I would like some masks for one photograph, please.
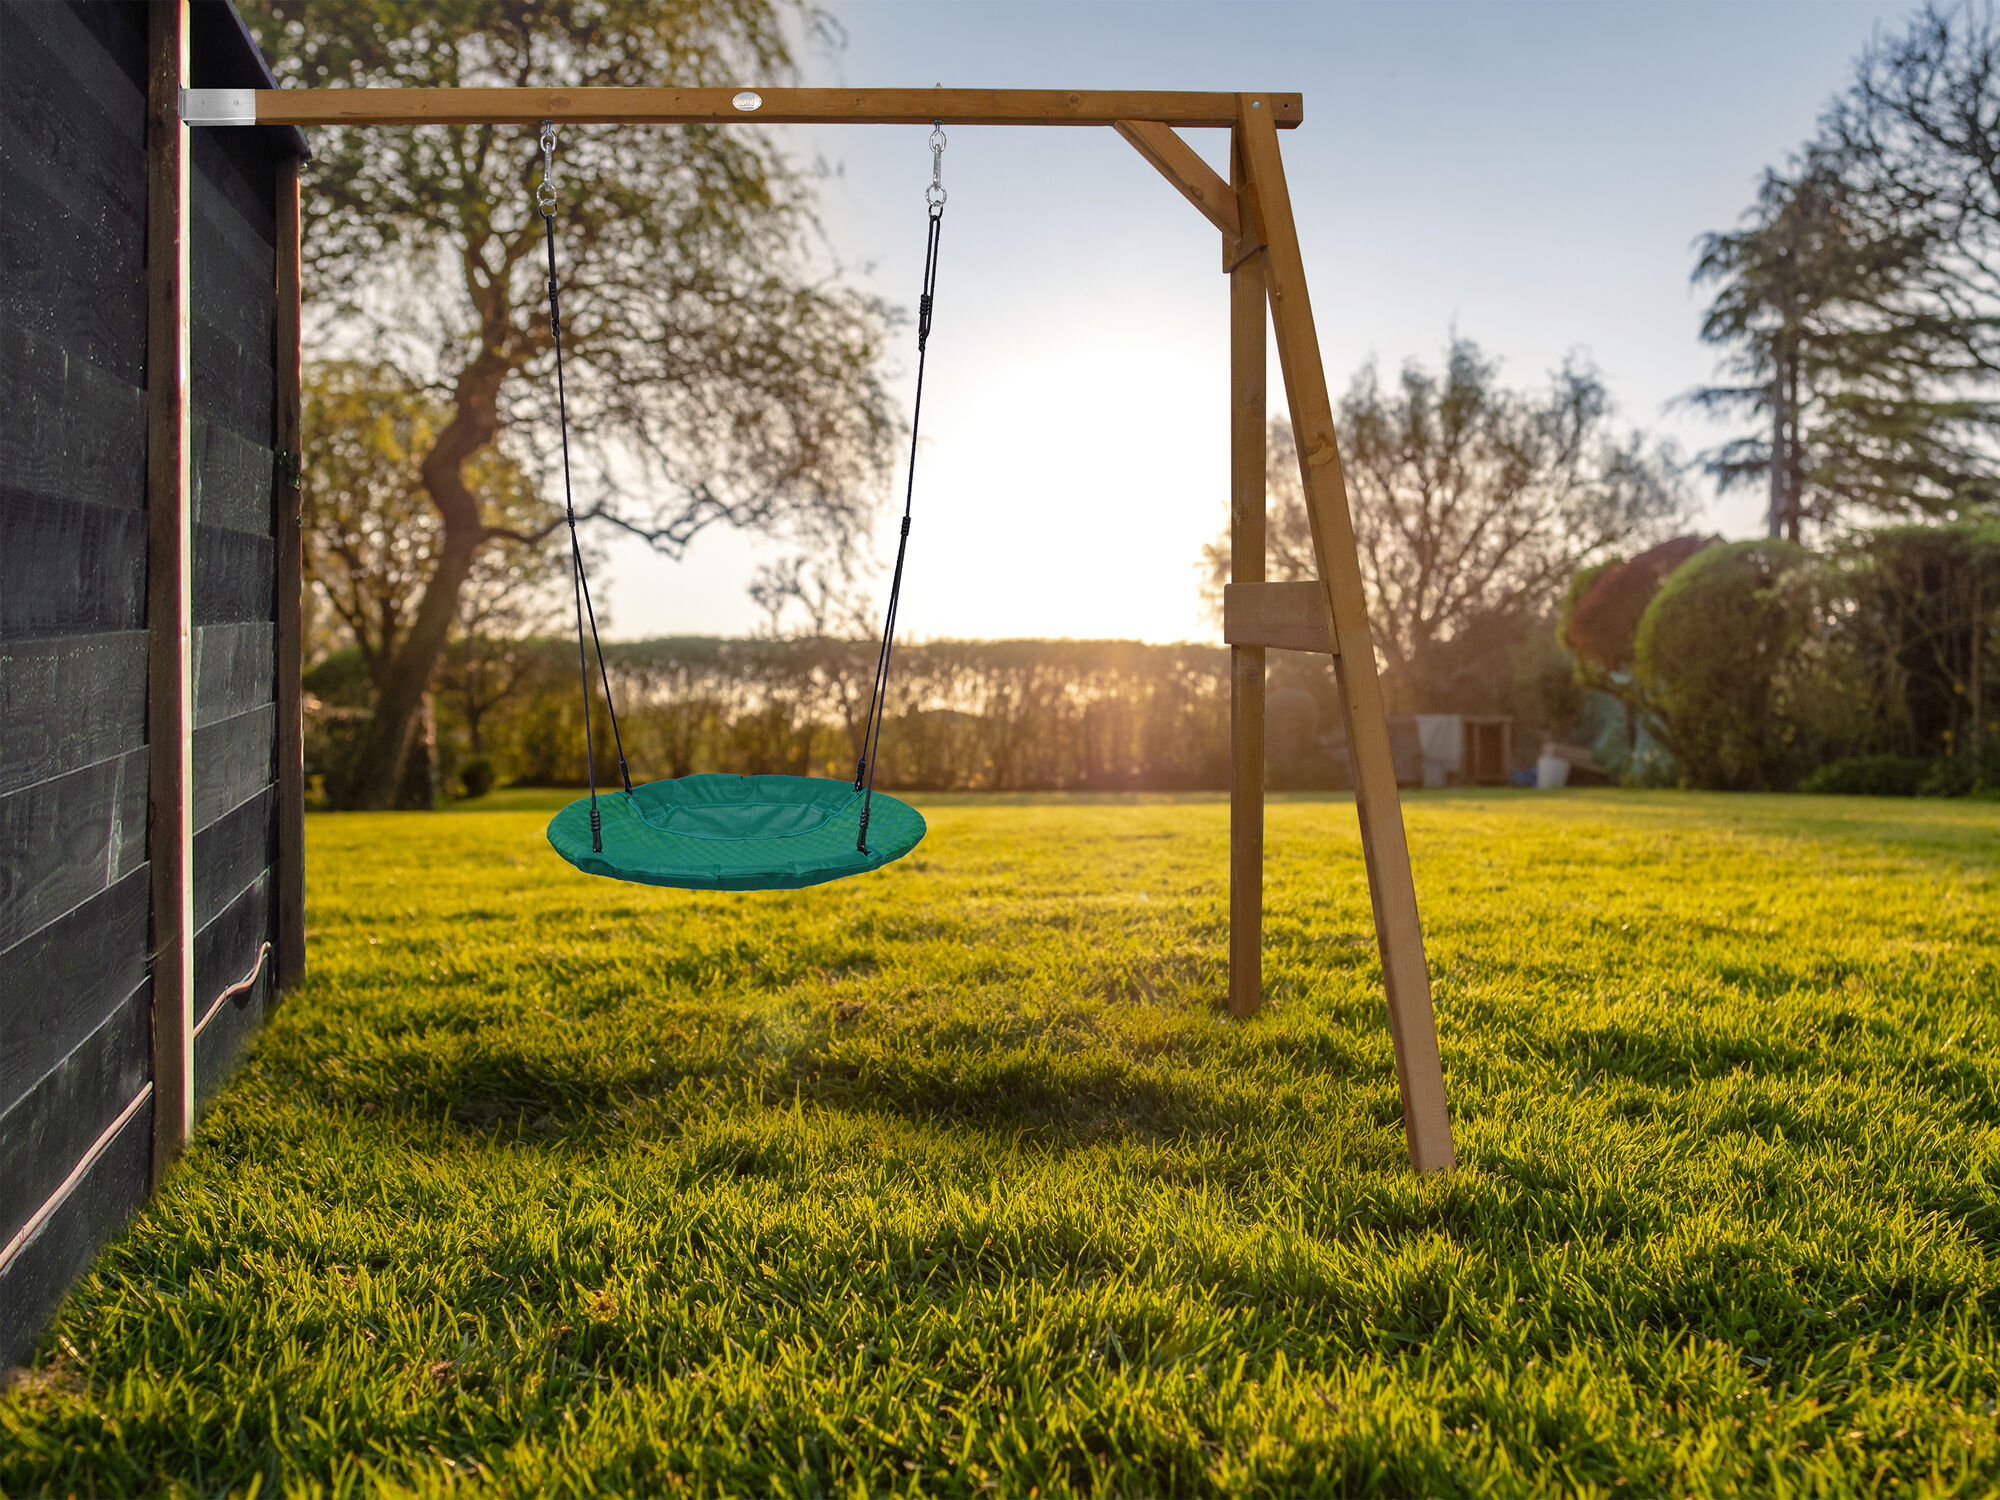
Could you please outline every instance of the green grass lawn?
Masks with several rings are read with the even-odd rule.
[[[157,1202],[85,1279],[0,1410],[0,1492],[663,1494],[1990,1494],[2000,1487],[2000,1063],[2000,805],[1624,793],[1417,796],[1408,810],[1462,1167],[1422,1181],[1407,1169],[1352,806],[1338,799],[1281,799],[1271,809],[1266,1013],[1241,1023],[1224,1010],[1226,808],[1218,799],[923,799],[930,837],[886,872],[806,891],[728,896],[654,890],[576,875],[543,842],[550,797],[455,814],[316,817],[309,822],[311,975],[278,1014]]]

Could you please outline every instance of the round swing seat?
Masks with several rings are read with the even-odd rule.
[[[923,816],[904,802],[878,792],[873,795],[866,850],[856,848],[864,796],[848,781],[776,775],[699,774],[598,794],[603,851],[593,851],[589,797],[572,802],[556,814],[548,828],[549,842],[562,857],[585,873],[667,887],[712,890],[798,889],[872,870],[909,853],[927,832]]]

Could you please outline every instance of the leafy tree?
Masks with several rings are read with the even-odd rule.
[[[862,755],[879,657],[880,614],[857,576],[861,565],[851,555],[793,555],[759,567],[751,582],[749,596],[765,611],[762,638],[790,643],[791,652],[770,659],[786,663],[779,691],[792,693],[798,712],[839,724],[847,755],[858,764]],[[904,686],[893,669],[889,685],[892,703]]]
[[[1629,559],[1611,559],[1580,571],[1571,581],[1559,613],[1558,636],[1575,660],[1581,675],[1594,686],[1611,686],[1614,676],[1630,672],[1639,625],[1648,606],[1668,577],[1693,554],[1712,543],[1712,539],[1683,535],[1658,544]]]
[[[1609,395],[1595,371],[1571,361],[1540,390],[1509,389],[1499,382],[1497,367],[1470,341],[1454,340],[1441,373],[1408,364],[1394,388],[1385,389],[1373,365],[1360,372],[1338,407],[1337,430],[1377,651],[1385,661],[1391,695],[1409,709],[1460,709],[1489,681],[1512,681],[1509,655],[1531,622],[1544,617],[1578,568],[1667,534],[1686,511],[1672,455],[1615,425]],[[1267,478],[1270,576],[1273,580],[1311,579],[1317,570],[1289,424],[1272,423]],[[1218,591],[1231,565],[1227,538],[1205,548],[1209,588]]]
[[[1647,692],[1634,678],[1637,636],[1646,612],[1670,576],[1691,556],[1720,539],[1682,535],[1657,544],[1628,559],[1614,558],[1578,571],[1560,604],[1550,646],[1560,654],[1564,676],[1576,694],[1569,721],[1592,749],[1596,762],[1629,784],[1659,785],[1680,774],[1662,750],[1665,737]]]
[[[1986,759],[1993,736],[1994,683],[2000,679],[1994,639],[2000,632],[2000,523],[1990,521],[1881,528],[1855,537],[1845,550],[1849,591],[1856,607],[1851,629],[1875,672],[1881,713],[1877,742],[1882,749],[1976,768]]]
[[[464,633],[449,645],[439,665],[435,681],[437,689],[449,699],[466,731],[466,752],[474,761],[487,758],[489,750],[483,729],[497,709],[535,682],[540,664],[536,638],[524,627],[528,610],[522,606],[546,601],[487,595],[468,609]],[[469,579],[467,593],[477,593]]]
[[[432,392],[409,386],[391,368],[336,361],[309,365],[305,376],[304,425],[314,453],[303,504],[305,561],[313,592],[340,626],[339,634],[357,648],[375,696],[410,638],[416,601],[444,546],[444,523],[422,487],[417,461],[453,417],[449,403]],[[568,548],[548,527],[556,512],[519,465],[491,447],[466,466],[468,488],[481,500],[480,523],[493,538],[478,554],[459,591],[453,628],[460,636],[441,680],[463,697],[476,756],[481,715],[518,685],[519,640],[556,622],[567,578]],[[353,800],[352,767],[343,765],[329,774],[328,795],[337,802]]]
[[[569,403],[585,512],[633,531],[675,556],[702,527],[719,524],[788,532],[836,547],[862,527],[896,427],[874,372],[885,320],[878,304],[829,285],[808,253],[814,226],[808,189],[765,137],[744,127],[565,129],[558,159],[558,237]],[[317,319],[405,379],[444,393],[447,411],[408,455],[437,522],[434,546],[406,570],[410,604],[378,646],[375,715],[357,747],[349,800],[378,806],[387,796],[480,556],[502,540],[533,546],[561,523],[547,512],[526,530],[495,524],[481,466],[499,445],[521,469],[554,479],[551,353],[541,220],[532,203],[541,168],[532,128],[438,125],[387,129],[336,127],[315,132],[305,239],[309,292]],[[554,0],[254,0],[249,17],[282,82],[323,86],[698,86],[785,75],[792,56],[786,27],[817,26],[817,15],[781,0]]]

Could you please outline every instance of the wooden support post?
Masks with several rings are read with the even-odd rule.
[[[305,964],[304,907],[302,670],[303,666],[301,357],[300,164],[296,157],[279,164],[277,179],[275,439],[279,455],[274,519],[276,576],[277,827],[276,838],[275,982],[280,993],[303,976]]]
[[[1231,761],[1229,1001],[1233,1015],[1253,1015],[1261,1005],[1262,884],[1264,847],[1265,650],[1260,646],[1231,647]],[[1252,255],[1230,270],[1230,372],[1231,582],[1262,583],[1266,573],[1266,491],[1267,319],[1263,257]],[[1243,180],[1240,150],[1232,150],[1232,179],[1239,188]],[[1225,264],[1237,249],[1238,236],[1224,232]]]
[[[1254,188],[1267,242],[1265,269],[1271,311],[1299,457],[1319,572],[1335,626],[1337,691],[1343,710],[1411,1163],[1420,1173],[1451,1168],[1453,1148],[1424,948],[1412,873],[1332,413],[1269,96],[1247,94],[1240,97],[1239,125],[1245,172]]]
[[[192,511],[190,377],[189,133],[180,118],[180,95],[190,76],[189,0],[155,0],[149,11],[147,280],[148,284],[147,405],[149,842],[152,910],[153,1180],[156,1187],[191,1133],[193,1114],[193,868],[191,611]]]

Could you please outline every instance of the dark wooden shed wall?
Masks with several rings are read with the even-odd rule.
[[[146,406],[145,5],[119,0],[0,6],[0,264],[0,652],[0,1259],[0,1364],[18,1359],[94,1252],[144,1199],[150,1174],[150,895],[147,865]],[[195,854],[196,1101],[208,1101],[274,998],[267,945],[273,940],[276,655],[274,625],[275,177],[281,144],[265,131],[194,132],[190,255],[193,273]],[[263,81],[225,5],[194,6],[194,85],[249,86]],[[235,1000],[214,1001],[254,972],[256,981]]]
[[[194,520],[193,633],[195,888],[196,1107],[207,1102],[270,1000],[276,739],[273,515],[276,486],[275,421],[275,161],[266,136],[249,130],[194,131],[191,217]],[[254,973],[252,989],[212,1010],[214,998]]]

